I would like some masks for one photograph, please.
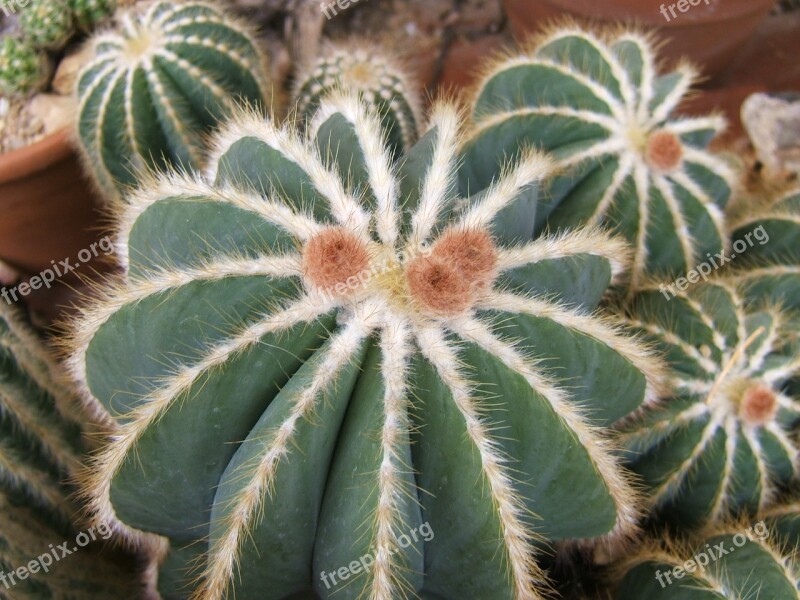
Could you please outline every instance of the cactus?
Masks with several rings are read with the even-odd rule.
[[[587,231],[515,244],[499,219],[551,170],[549,161],[533,151],[523,154],[484,195],[461,199],[454,189],[461,124],[458,109],[446,103],[435,106],[428,131],[400,162],[392,162],[379,117],[357,94],[327,96],[319,110],[328,117],[321,140],[290,125],[279,127],[254,114],[232,120],[218,137],[205,180],[166,175],[135,193],[120,222],[119,249],[128,273],[96,306],[87,308],[72,329],[72,372],[88,400],[108,411],[119,423],[86,482],[98,517],[117,517],[131,529],[164,534],[185,557],[170,558],[169,586],[177,587],[174,564],[198,556],[194,598],[278,599],[313,588],[320,597],[389,600],[401,597],[528,599],[544,597],[545,575],[534,560],[543,541],[625,535],[635,523],[637,495],[627,482],[603,430],[656,396],[657,365],[646,348],[591,312],[612,280],[620,277],[627,246],[606,234]],[[326,164],[326,153],[338,152],[339,160]]]
[[[778,503],[762,513],[762,517],[769,528],[772,541],[787,552],[794,554],[796,560],[800,558],[800,502],[796,498],[787,502]]]
[[[784,392],[783,385],[800,371],[795,328],[790,316],[770,307],[757,309],[747,306],[729,283],[715,282],[701,285],[671,297],[665,290],[647,289],[633,299],[629,320],[630,325],[650,337],[666,353],[672,369],[674,395],[652,410],[648,410],[623,426],[621,436],[631,454],[631,468],[642,477],[657,511],[677,524],[690,527],[744,513],[755,514],[775,500],[775,495],[796,479],[800,465],[800,445],[792,433],[800,421],[800,401]]]
[[[81,30],[85,32],[90,32],[113,15],[117,7],[117,0],[68,0],[69,4],[76,26]]]
[[[34,0],[27,8],[20,13],[19,24],[25,39],[34,47],[43,49],[58,50],[64,47],[74,32],[72,14],[67,0]]]
[[[676,599],[741,600],[745,599],[796,600],[800,584],[800,564],[767,540],[768,529],[763,521],[754,525],[742,524],[729,524],[721,526],[695,543],[667,541],[647,544],[618,567],[620,582],[613,596],[613,600],[648,600],[656,598],[667,600]]]
[[[726,244],[723,214],[735,178],[732,169],[706,150],[708,142],[725,127],[722,117],[692,118],[671,116],[697,77],[694,70],[684,63],[662,76],[657,72],[652,41],[637,33],[617,30],[598,36],[570,25],[547,33],[527,50],[489,66],[477,89],[472,105],[474,129],[464,146],[461,188],[482,189],[494,179],[502,162],[529,144],[553,153],[565,175],[554,182],[548,197],[541,199],[536,210],[536,230],[601,225],[625,236],[635,249],[630,285],[632,291],[653,277],[674,278],[693,268],[710,253],[720,252]]]
[[[0,39],[0,94],[8,96],[25,96],[41,90],[47,85],[51,72],[51,65],[46,53],[36,48],[28,42],[12,36],[6,36]]]
[[[204,138],[217,123],[231,114],[240,100],[264,107],[267,74],[263,55],[245,28],[213,6],[197,2],[176,3],[156,2],[120,15],[121,29],[96,35],[91,42],[93,57],[80,72],[78,85],[79,105],[79,136],[86,163],[102,190],[113,199],[119,199],[144,171],[176,167],[192,171],[202,167],[205,150]]]
[[[421,109],[418,97],[403,69],[378,48],[351,43],[337,45],[327,45],[321,56],[306,72],[299,75],[294,95],[298,114],[302,119],[308,120],[315,115],[324,97],[340,89],[356,91],[380,114],[394,157],[402,156],[417,140]]]
[[[132,571],[128,571],[105,555],[101,556],[88,547],[66,557],[58,550],[58,562],[49,557],[49,563],[26,577],[15,579],[15,571],[67,540],[71,551],[84,524],[78,517],[78,510],[70,498],[75,490],[65,482],[76,476],[81,464],[82,443],[80,426],[64,413],[77,402],[56,380],[53,369],[39,342],[22,322],[16,312],[0,305],[0,570],[3,586],[0,591],[10,590],[13,598],[36,600],[43,598],[104,599],[112,597],[125,597],[136,584]],[[109,539],[111,527],[93,529],[95,539]]]
[[[755,302],[767,301],[795,309],[800,308],[800,252],[798,244],[800,237],[800,190],[796,189],[772,200],[752,199],[746,204],[741,202],[731,219],[732,238],[746,250],[737,256],[735,278],[748,298]]]

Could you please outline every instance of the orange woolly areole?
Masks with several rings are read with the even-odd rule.
[[[666,172],[671,171],[679,166],[683,157],[683,146],[677,135],[668,131],[660,130],[651,134],[648,139],[645,151],[645,160],[652,167],[658,170]]]
[[[451,229],[444,232],[440,238],[435,242],[429,255],[417,258],[411,261],[406,270],[406,275],[410,296],[422,306],[436,313],[444,315],[454,315],[465,311],[472,305],[479,293],[489,287],[494,279],[497,260],[497,252],[489,234],[481,230],[461,230]]]
[[[778,403],[775,392],[765,385],[756,383],[747,389],[743,396],[740,408],[740,413],[743,420],[748,423],[754,425],[762,425],[772,420],[777,411]]]
[[[331,293],[342,293],[342,285],[346,286],[346,281],[369,268],[369,255],[365,244],[352,233],[343,228],[337,227],[329,227],[310,239],[303,250],[303,272],[305,277],[316,287]],[[349,287],[344,293],[351,291]]]

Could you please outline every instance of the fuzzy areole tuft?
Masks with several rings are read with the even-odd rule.
[[[332,293],[340,293],[342,285],[347,286],[347,280],[358,275],[369,268],[369,259],[367,249],[363,243],[352,233],[341,227],[332,227],[324,230],[309,240],[303,251],[303,271],[305,276],[316,288]],[[347,290],[352,291],[348,285]]]
[[[759,383],[755,383],[748,388],[744,393],[741,404],[740,413],[743,420],[747,423],[754,425],[763,425],[772,420],[777,411],[778,405],[777,398],[774,391],[768,387]]]
[[[677,168],[681,163],[683,156],[683,147],[681,142],[677,135],[669,131],[660,130],[651,134],[648,139],[645,150],[645,158],[647,163],[653,168],[662,172],[670,172]]]

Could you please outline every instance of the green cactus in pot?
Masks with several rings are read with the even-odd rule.
[[[644,290],[632,300],[628,323],[660,346],[671,367],[673,393],[656,406],[643,412],[622,427],[621,437],[629,452],[630,468],[642,478],[657,515],[685,528],[716,522],[741,514],[754,515],[766,508],[797,479],[800,468],[800,445],[794,433],[800,421],[800,403],[784,386],[800,372],[795,322],[790,315],[770,306],[758,308],[748,306],[730,283],[721,281],[701,284],[673,297],[665,288]]]
[[[725,127],[723,119],[716,116],[692,118],[673,115],[696,79],[695,71],[686,64],[679,64],[672,72],[658,72],[653,42],[646,35],[617,29],[597,35],[570,24],[548,31],[523,50],[503,58],[488,67],[475,92],[471,108],[474,127],[464,145],[461,189],[481,190],[495,178],[502,163],[528,145],[551,152],[563,172],[537,206],[532,225],[537,232],[546,227],[552,230],[601,225],[626,237],[635,249],[629,287],[634,290],[652,277],[677,277],[727,246],[723,212],[735,180],[732,168],[707,150],[708,142]]]
[[[118,200],[148,171],[163,171],[173,167],[195,172],[204,166],[206,136],[242,103],[266,108],[267,70],[265,57],[247,28],[213,5],[194,1],[178,3],[162,1],[135,7],[120,15],[118,28],[96,34],[90,41],[92,57],[80,71],[77,86],[79,104],[78,135],[85,163],[100,188],[108,197]]]
[[[87,395],[119,423],[87,480],[97,518],[119,518],[129,529],[161,534],[171,541],[169,584],[176,587],[175,563],[186,562],[185,584],[195,598],[278,599],[313,590],[320,598],[397,597],[527,599],[545,597],[548,582],[536,559],[545,541],[624,536],[636,524],[636,498],[603,431],[656,396],[657,365],[646,348],[592,312],[612,280],[620,278],[627,246],[603,233],[586,231],[521,243],[508,236],[500,216],[550,173],[551,162],[537,153],[524,153],[484,195],[461,198],[455,188],[461,123],[457,108],[437,104],[425,135],[399,163],[392,160],[379,115],[354,94],[327,96],[319,110],[330,117],[322,141],[289,125],[280,128],[257,115],[232,120],[218,138],[205,180],[170,175],[150,183],[134,196],[120,222],[120,248],[128,273],[97,306],[87,309],[74,328],[72,371]]]

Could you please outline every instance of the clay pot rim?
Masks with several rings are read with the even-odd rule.
[[[0,185],[24,178],[47,169],[70,156],[74,151],[70,143],[71,137],[70,129],[66,127],[52,133],[32,144],[0,155]]]

